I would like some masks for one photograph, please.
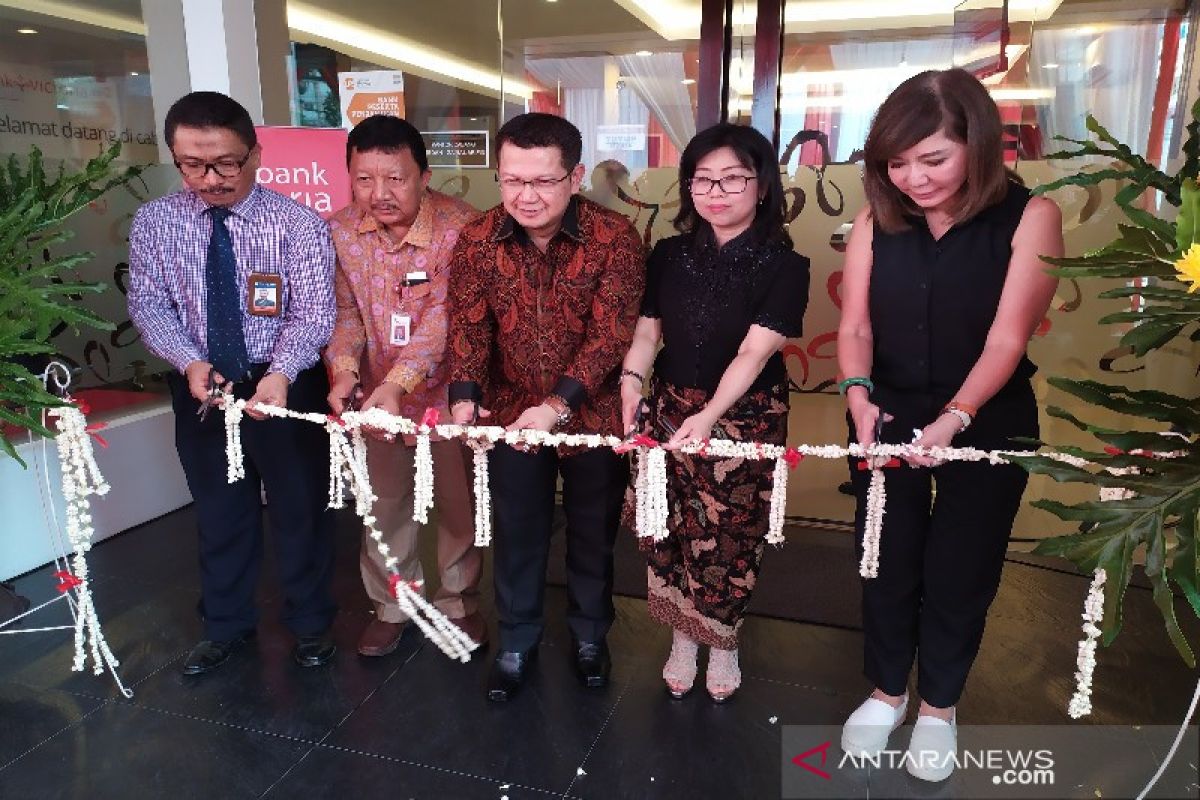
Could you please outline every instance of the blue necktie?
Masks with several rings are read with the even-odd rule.
[[[221,207],[211,207],[208,212],[212,219],[212,233],[208,247],[206,266],[207,296],[207,329],[209,361],[225,379],[236,381],[243,379],[248,372],[249,362],[245,344],[237,276],[237,264],[230,235],[225,222],[231,211]]]

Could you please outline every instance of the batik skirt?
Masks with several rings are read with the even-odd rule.
[[[648,606],[651,617],[707,645],[725,650],[737,648],[737,635],[758,576],[767,531],[774,461],[669,453],[667,459],[668,537],[659,543],[647,538],[638,540],[648,563]],[[768,389],[746,393],[714,426],[714,437],[785,445],[787,431],[788,403],[787,385],[782,383]],[[656,379],[651,389],[650,435],[663,442],[670,438],[663,421],[675,426],[704,407],[712,395],[704,390],[678,387]],[[635,503],[632,481],[626,497],[625,522],[632,528]]]

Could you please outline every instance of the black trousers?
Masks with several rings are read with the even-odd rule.
[[[317,634],[329,628],[336,610],[331,593],[334,551],[333,515],[328,510],[328,440],[321,426],[289,419],[242,420],[242,436],[246,477],[232,484],[227,483],[223,411],[215,408],[202,423],[196,414],[199,404],[189,393],[185,377],[174,373],[168,377],[176,419],[176,446],[197,510],[201,575],[201,610],[207,639],[228,640],[256,627],[255,591],[259,580],[263,543],[260,483],[265,486],[277,570],[285,595],[283,622],[297,635]],[[324,368],[319,365],[302,372],[289,389],[288,407],[300,411],[325,411],[328,384]],[[250,398],[267,365],[255,365],[250,378],[233,386],[237,398]]]
[[[951,462],[935,468],[885,468],[886,508],[881,536],[878,578],[863,579],[864,673],[878,688],[891,695],[904,694],[914,659],[918,661],[918,694],[933,707],[948,707],[957,704],[982,639],[988,609],[998,589],[1010,532],[1029,476],[1020,466]],[[988,402],[969,429],[954,439],[954,446],[987,449],[1021,449],[1010,437],[1037,435],[1037,407],[1028,384]],[[874,400],[896,419],[884,427],[883,442],[911,442],[913,428],[922,428],[935,418],[945,401],[926,396],[877,390]],[[866,495],[870,472],[851,469],[857,496],[856,523],[856,555],[861,558]]]
[[[546,571],[553,525],[557,476],[561,471],[563,482],[563,505],[567,523],[566,569],[569,604],[567,623],[576,641],[603,642],[613,621],[613,551],[628,474],[628,460],[606,449],[590,450],[562,458],[552,447],[525,454],[499,442],[491,454],[490,471],[495,518],[494,571],[495,595],[502,650],[524,652],[537,646],[544,626],[543,608]]]

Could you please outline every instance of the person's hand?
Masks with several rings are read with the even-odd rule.
[[[209,362],[197,360],[190,363],[186,366],[184,374],[188,384],[190,394],[201,403],[207,400],[209,395],[209,374],[213,367]],[[218,373],[214,371],[213,376],[216,385],[221,386],[226,385],[226,380]]]
[[[512,423],[505,429],[509,431],[528,429],[550,432],[556,426],[558,419],[557,412],[548,405],[542,404],[527,409]]]
[[[855,426],[855,433],[858,443],[865,448],[875,443],[875,432],[881,413],[885,422],[893,420],[892,415],[884,413],[880,408],[869,400],[869,395],[863,387],[851,387],[847,394],[847,406]],[[880,457],[868,459],[868,464],[873,468],[887,459]]]
[[[455,401],[450,410],[452,421],[455,425],[466,426],[476,424],[474,419],[476,408],[478,408],[478,417],[480,420],[485,419],[491,416],[490,410],[484,409],[472,401],[465,400]]]
[[[336,374],[327,397],[327,402],[334,415],[340,415],[345,411],[346,401],[350,399],[350,392],[359,381],[353,372],[343,371]]]
[[[710,438],[713,427],[718,419],[706,410],[702,410],[684,420],[673,435],[663,446],[665,450],[677,450],[686,444],[696,441]]]
[[[399,400],[403,392],[402,386],[392,383],[384,382],[375,389],[362,405],[363,411],[373,408],[379,408],[391,415],[399,416]],[[364,426],[366,433],[379,441],[390,442],[395,441],[395,436],[381,429]]]
[[[621,391],[622,429],[626,435],[640,433],[634,429],[638,406],[643,402],[643,397],[639,388],[630,381],[621,381]]]
[[[961,428],[961,422],[954,414],[944,413],[922,430],[920,435],[914,443],[924,448],[943,447],[949,447],[951,441]],[[918,467],[935,467],[940,465],[943,461],[927,456],[910,455],[903,459],[911,465]]]
[[[246,414],[256,420],[263,420],[267,415],[256,409],[259,404],[281,407],[286,407],[289,383],[288,378],[281,373],[271,372],[263,376],[257,385],[255,393],[246,403]]]

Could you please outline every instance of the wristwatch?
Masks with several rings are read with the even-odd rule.
[[[573,413],[569,405],[565,399],[558,395],[554,394],[550,394],[544,399],[543,404],[551,408],[556,413],[556,427],[562,427],[566,425],[571,418]]]

